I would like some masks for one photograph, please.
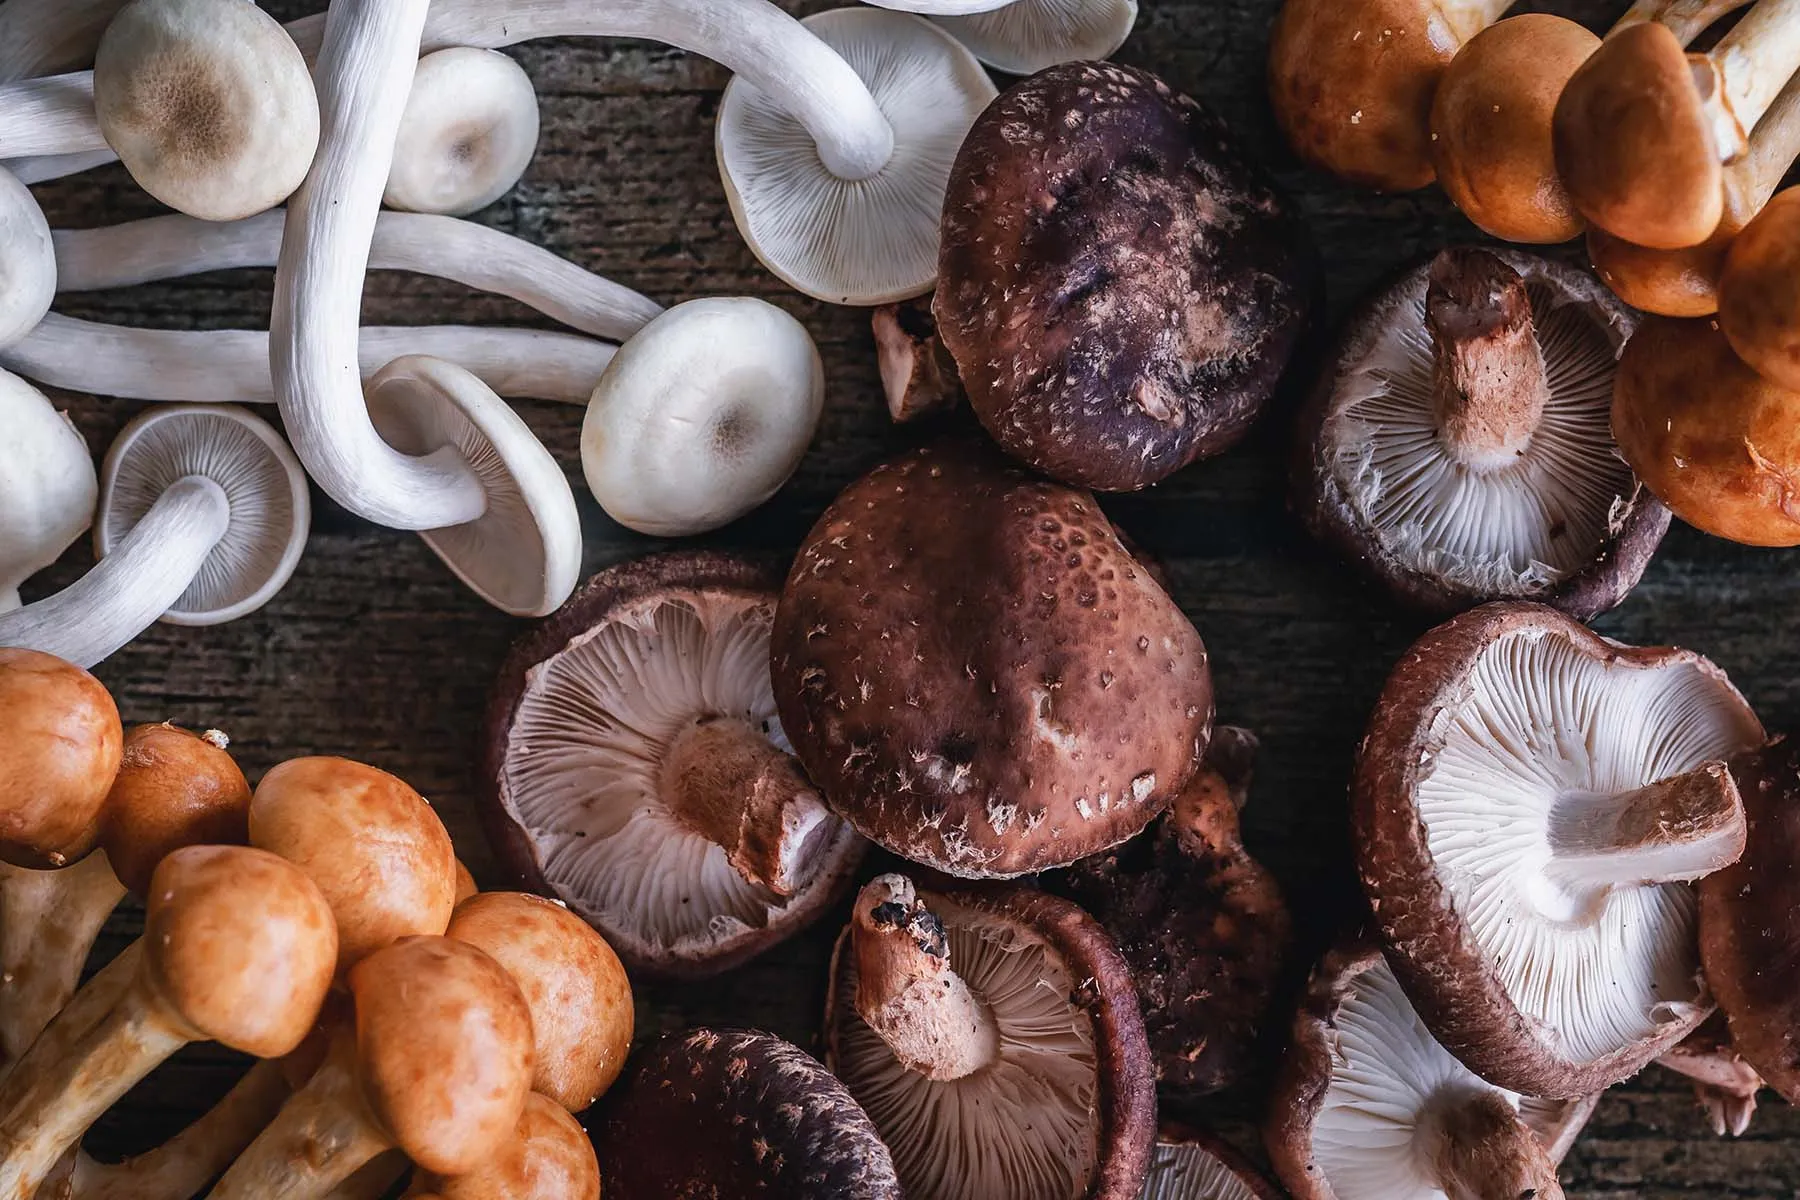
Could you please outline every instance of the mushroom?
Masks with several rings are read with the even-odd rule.
[[[486,207],[516,186],[535,153],[539,131],[538,98],[530,79],[516,62],[499,52],[469,47],[452,47],[426,55],[418,61],[402,119],[384,196],[387,207],[423,213],[465,215]]]
[[[883,874],[864,886],[834,953],[826,1014],[827,1062],[866,1111],[889,1149],[908,1200],[1136,1200],[1149,1167],[1155,1131],[1155,1094],[1151,1062],[1130,970],[1099,925],[1069,901],[1021,887],[942,895],[918,892],[905,876]]]
[[[1618,357],[1636,317],[1582,272],[1525,254],[1471,247],[1446,250],[1370,302],[1354,322],[1303,415],[1294,502],[1316,534],[1362,568],[1403,604],[1442,614],[1495,598],[1536,598],[1585,619],[1617,605],[1641,577],[1669,525],[1669,515],[1620,459],[1607,424]]]
[[[995,7],[986,1],[937,3],[931,7],[936,24],[947,30],[983,62],[1001,71],[1017,75],[1030,75],[1061,63],[1108,58],[1124,44],[1137,22],[1138,0],[1021,0]],[[922,11],[931,0],[910,0],[904,3],[870,0],[885,7]]]
[[[383,1151],[399,1148],[424,1171],[452,1177],[481,1168],[515,1133],[529,1092],[534,1060],[529,1009],[515,982],[497,962],[475,947],[445,937],[417,936],[402,938],[358,961],[347,977],[355,1015],[349,1027],[337,1031],[324,1062],[209,1193],[213,1200],[311,1200],[322,1197]]]
[[[528,888],[561,900],[598,930],[633,970],[680,978],[717,974],[801,930],[841,896],[863,851],[863,841],[828,810],[792,758],[776,715],[769,672],[769,635],[776,601],[775,574],[763,566],[721,554],[701,552],[655,556],[600,571],[557,615],[518,643],[498,677],[488,713],[483,762],[483,815],[492,845]]]
[[[103,469],[94,540],[100,562],[74,585],[52,596],[0,616],[0,644],[40,649],[87,667],[105,659],[156,621],[202,627],[234,620],[263,607],[291,577],[306,543],[310,512],[305,476],[277,432],[248,412],[228,406],[174,406],[148,410],[128,424],[109,451]]]
[[[48,222],[34,197],[17,177],[0,167],[0,349],[18,343],[36,327],[48,311],[56,290],[56,267]]]
[[[0,1156],[0,1194],[12,1200],[28,1200],[48,1173],[94,1119],[160,1063],[193,1041],[215,1041],[263,1059],[291,1053],[312,1027],[330,984],[337,943],[329,908],[305,874],[274,855],[243,847],[196,847],[177,850],[156,867],[148,897],[145,933],[112,980],[126,980],[113,1003],[65,1047],[42,1037],[0,1087],[0,1125],[6,1149]],[[79,997],[49,1028],[80,1016]],[[104,974],[86,986],[105,993]]]
[[[1765,1085],[1761,1076],[1737,1051],[1731,1040],[1724,1014],[1716,1012],[1691,1035],[1657,1060],[1657,1064],[1690,1080],[1697,1100],[1716,1136],[1739,1137],[1747,1130],[1757,1108],[1757,1094]],[[1706,897],[1702,887],[1702,929],[1704,937]],[[1747,813],[1755,801],[1746,799]],[[1749,819],[1754,827],[1756,817],[1752,812]]]
[[[1708,533],[1751,546],[1800,545],[1800,521],[1790,499],[1800,465],[1799,394],[1764,379],[1738,357],[1716,321],[1649,318],[1640,327],[1621,360],[1612,413],[1613,431],[1626,460],[1658,497],[1683,520]]]
[[[67,416],[58,412],[41,392],[12,374],[0,370],[0,427],[8,432],[0,447],[0,509],[7,517],[0,525],[0,617],[20,607],[19,587],[26,579],[52,564],[90,527],[98,496],[98,480],[84,440]]]
[[[656,318],[623,345],[596,385],[581,432],[582,465],[588,486],[607,514],[628,528],[657,537],[686,536],[716,529],[746,514],[772,496],[795,471],[810,444],[824,408],[824,372],[816,346],[803,326],[782,310],[755,298],[689,300]]]
[[[1519,1098],[1518,1116],[1538,1140],[1553,1164],[1560,1166],[1597,1109],[1603,1093],[1594,1093],[1586,1096],[1569,1099],[1548,1099],[1525,1096]]]
[[[667,1200],[669,1196],[708,1195],[789,1200],[902,1200],[890,1153],[867,1116],[838,1079],[797,1047],[764,1032],[702,1029],[664,1035],[635,1055],[631,1068],[589,1122],[607,1200]]]
[[[1236,1151],[1222,1141],[1178,1123],[1165,1121],[1159,1132],[1141,1200],[1283,1200],[1282,1193],[1248,1165]]]
[[[1425,1022],[1449,1052],[1496,1086],[1552,1098],[1592,1094],[1627,1077],[1684,1038],[1708,1013],[1711,1001],[1697,975],[1693,881],[1735,860],[1745,845],[1744,807],[1722,759],[1763,739],[1755,714],[1716,666],[1688,650],[1623,647],[1545,606],[1508,601],[1482,606],[1424,635],[1390,674],[1360,750],[1353,787],[1353,837],[1359,872],[1393,968]]]
[[[1520,1117],[1518,1096],[1483,1081],[1435,1041],[1378,949],[1353,941],[1331,951],[1315,969],[1293,1026],[1292,1042],[1283,1059],[1265,1130],[1267,1148],[1278,1175],[1297,1200],[1520,1200],[1562,1200],[1551,1156]]]
[[[36,869],[60,867],[86,854],[99,840],[99,818],[121,763],[123,735],[116,706],[104,687],[81,667],[32,650],[0,648],[0,723],[8,732],[0,747],[0,777],[6,781],[6,804],[0,808],[0,859],[15,866]]]
[[[419,1171],[404,1196],[409,1200],[515,1200],[526,1197],[536,1200],[601,1200],[601,1181],[595,1152],[584,1129],[557,1103],[537,1093],[529,1095],[512,1135],[490,1157],[468,1172],[450,1177]]]
[[[791,569],[772,632],[773,678],[782,726],[811,778],[838,814],[869,838],[909,860],[967,878],[1015,876],[1069,863],[1136,835],[1185,788],[1208,741],[1213,707],[1207,652],[1193,626],[1122,544],[1090,494],[1029,476],[983,445],[952,440],[901,455],[848,486],[814,525]]]
[[[1800,187],[1777,194],[1732,243],[1719,284],[1719,325],[1738,355],[1761,375],[1788,391],[1800,390]]]
[[[1263,173],[1249,165],[1222,122],[1145,71],[1107,64],[1080,63],[1050,69],[1013,87],[976,122],[958,157],[944,211],[941,279],[934,302],[940,337],[957,363],[976,415],[1007,452],[1058,480],[1103,490],[1137,490],[1238,441],[1267,404],[1308,320],[1317,289],[1317,264],[1306,232]]]
[[[1707,55],[1686,55],[1680,34],[1658,21],[1639,23],[1614,33],[1571,78],[1556,107],[1554,129],[1556,163],[1576,207],[1591,223],[1628,242],[1658,250],[1698,246],[1713,234],[1723,216],[1723,166],[1747,152],[1747,137],[1800,66],[1800,7],[1791,0],[1760,0]]]
[[[895,423],[904,423],[958,407],[966,398],[954,359],[942,345],[929,299],[917,299],[875,309],[870,320],[877,349],[878,363],[889,414]]]
[[[9,0],[0,7],[0,81],[27,79],[88,66],[105,28],[130,0]]]
[[[1239,812],[1249,785],[1256,739],[1244,729],[1217,727],[1203,766],[1165,815],[1145,835],[1105,853],[1078,862],[1048,885],[1096,917],[1116,943],[1134,975],[1161,1093],[1190,1099],[1228,1087],[1249,1075],[1292,940],[1292,924],[1275,878],[1245,850],[1240,837]]]

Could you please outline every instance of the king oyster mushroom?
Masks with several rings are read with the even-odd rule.
[[[821,800],[790,755],[771,691],[768,648],[778,577],[763,567],[722,554],[696,552],[655,556],[612,567],[594,576],[558,613],[518,643],[498,678],[489,712],[484,764],[486,824],[495,847],[526,886],[564,902],[601,932],[623,959],[639,971],[689,977],[718,973],[805,927],[845,889],[865,844]]]
[[[1219,727],[1200,770],[1168,811],[1141,837],[1077,863],[1048,884],[1092,913],[1115,939],[1136,980],[1160,1090],[1166,1095],[1193,1097],[1226,1088],[1248,1074],[1284,965],[1293,932],[1288,911],[1275,878],[1243,848],[1238,813],[1247,793],[1257,740],[1246,730]]]
[[[1444,614],[1490,599],[1536,599],[1584,619],[1617,605],[1638,581],[1667,529],[1671,517],[1620,457],[1609,423],[1617,360],[1635,325],[1635,315],[1589,275],[1530,255],[1471,247],[1446,250],[1373,300],[1352,327],[1303,417],[1296,503],[1317,535],[1362,567],[1402,603]]]
[[[1623,647],[1542,605],[1508,602],[1481,606],[1424,635],[1390,675],[1359,754],[1353,789],[1353,832],[1360,875],[1396,973],[1426,1023],[1448,1050],[1494,1084],[1534,1095],[1578,1097],[1623,1080],[1682,1039],[1706,1017],[1711,1003],[1697,970],[1696,901],[1689,882],[1736,861],[1745,844],[1745,809],[1722,758],[1763,741],[1756,715],[1716,665],[1690,651]]]
[[[1282,1194],[1244,1161],[1230,1146],[1204,1133],[1173,1122],[1165,1122],[1159,1132],[1141,1200],[1283,1200]]]
[[[955,359],[978,417],[1008,452],[1056,479],[1101,490],[1137,490],[1238,441],[1268,402],[1309,319],[1317,288],[1317,266],[1307,233],[1265,175],[1249,163],[1221,121],[1144,70],[1102,63],[1076,63],[1050,69],[1009,89],[976,121],[957,159],[944,209],[939,282],[934,304],[943,343]]]
[[[829,1064],[868,1113],[890,1151],[907,1200],[1136,1200],[1149,1167],[1155,1128],[1155,1094],[1149,1052],[1129,969],[1099,925],[1070,902],[1022,886],[944,895],[918,892],[903,875],[882,875],[864,886],[834,956],[826,1020]]]
[[[907,858],[962,877],[1007,877],[1066,864],[1137,834],[1188,784],[1211,731],[1212,691],[1206,651],[1192,625],[1124,546],[1090,494],[1028,476],[982,444],[950,440],[902,455],[846,488],[811,531],[790,572],[771,638],[776,700],[796,753],[835,810],[864,835]]]

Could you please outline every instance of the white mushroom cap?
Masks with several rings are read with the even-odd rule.
[[[1064,62],[1107,59],[1122,46],[1134,28],[1138,13],[1138,0],[1021,0],[989,12],[970,7],[965,15],[947,14],[933,18],[987,65],[1011,74],[1029,75]]]
[[[1244,1179],[1238,1170],[1205,1144],[1197,1141],[1172,1142],[1159,1140],[1140,1200],[1267,1200],[1268,1192],[1260,1192]]]
[[[56,291],[55,254],[48,223],[36,200],[23,183],[6,170],[0,168],[0,348],[15,344],[32,331],[48,312]]]
[[[837,304],[878,305],[923,294],[936,279],[941,210],[956,153],[973,122],[998,92],[977,61],[958,42],[919,17],[877,9],[852,7],[809,17],[803,24],[845,59],[868,87],[892,131],[892,149],[885,161],[857,175],[835,173],[808,132],[775,95],[740,75],[725,89],[717,130],[718,158],[734,216],[751,249],[774,274],[808,295]]]
[[[539,134],[539,101],[530,78],[513,59],[496,51],[456,46],[420,58],[401,123],[384,197],[388,207],[422,213],[465,215],[486,207],[516,186],[535,153]]]
[[[988,12],[1014,4],[1017,0],[864,0],[869,4],[876,7],[928,16],[945,15],[964,15]]]
[[[824,376],[818,350],[804,327],[786,312],[755,298],[700,299],[679,305],[652,321],[621,348],[594,391],[582,431],[582,463],[589,487],[606,512],[625,526],[655,536],[685,536],[715,529],[747,513],[773,495],[795,471],[810,444],[823,410]]]
[[[0,614],[19,607],[18,584],[51,564],[90,526],[97,501],[98,485],[95,469],[84,440],[65,415],[58,412],[43,394],[11,373],[0,372],[0,473],[0,579]]]
[[[560,467],[519,416],[472,373],[444,360],[415,355],[393,360],[366,387],[370,419],[383,440],[402,453],[422,458],[449,448],[473,470],[486,494],[485,510],[472,522],[420,532],[429,547],[482,598],[514,616],[544,616],[568,598],[578,581],[582,549],[580,522],[572,490]]]
[[[153,196],[176,209],[204,219],[227,220],[251,215],[280,203],[300,185],[312,163],[320,131],[319,105],[305,60],[282,26],[249,0],[135,0],[116,17],[101,40],[95,59],[94,104],[99,126],[135,180]]]

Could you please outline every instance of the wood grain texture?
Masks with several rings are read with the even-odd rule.
[[[473,818],[470,766],[489,679],[521,625],[479,604],[414,537],[372,528],[321,502],[310,549],[290,587],[263,612],[229,627],[201,631],[158,626],[99,669],[129,721],[169,720],[225,728],[252,779],[286,755],[345,753],[397,772],[434,800],[478,878],[497,879]],[[1257,730],[1264,744],[1246,823],[1248,839],[1288,886],[1309,945],[1320,945],[1357,903],[1347,858],[1344,796],[1353,748],[1389,665],[1421,628],[1309,541],[1283,506],[1285,416],[1278,412],[1239,450],[1184,472],[1152,493],[1107,501],[1109,512],[1170,567],[1176,596],[1212,647],[1221,718]],[[689,55],[640,43],[532,43],[514,51],[541,91],[545,134],[523,186],[479,217],[668,302],[706,294],[754,293],[793,311],[818,338],[830,375],[822,435],[792,484],[769,507],[708,541],[790,551],[838,488],[908,437],[890,429],[881,400],[865,313],[827,308],[789,293],[759,267],[736,235],[713,165],[712,128],[724,72]],[[1434,191],[1394,198],[1356,194],[1298,169],[1280,145],[1261,94],[1262,54],[1278,0],[1145,0],[1141,27],[1121,58],[1153,70],[1218,110],[1272,166],[1303,204],[1326,256],[1334,322],[1367,290],[1414,258],[1474,233]],[[1775,729],[1791,726],[1800,694],[1800,558],[1727,546],[1678,526],[1633,597],[1598,628],[1630,642],[1686,644],[1719,660]],[[1677,1078],[1655,1069],[1612,1092],[1564,1170],[1570,1197],[1786,1197],[1800,1194],[1800,1116],[1771,1100],[1740,1142],[1714,1140]],[[833,921],[715,984],[639,989],[643,1034],[700,1021],[758,1025],[814,1047]],[[72,297],[58,307],[74,316],[186,329],[267,325],[269,273],[235,272],[119,293]],[[105,1154],[163,1138],[230,1084],[230,1057],[203,1048],[180,1056],[110,1115],[91,1140]],[[544,323],[519,306],[413,276],[373,276],[363,310],[370,323]],[[150,214],[157,208],[115,167],[38,189],[54,224],[85,227]],[[653,543],[618,529],[584,499],[588,570],[649,550]],[[526,415],[579,485],[579,410],[532,405]],[[138,406],[114,400],[62,394],[97,455]],[[1253,1148],[1254,1090],[1212,1102],[1199,1115]],[[81,548],[28,588],[28,599],[73,580],[91,560]],[[1553,8],[1599,28],[1625,4],[1570,0]],[[117,916],[100,951],[110,955],[142,925],[140,912]],[[319,0],[267,0],[283,19],[323,7]],[[798,13],[828,6],[784,0]]]

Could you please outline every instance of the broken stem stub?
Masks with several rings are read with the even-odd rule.
[[[1433,389],[1440,437],[1454,459],[1477,473],[1505,468],[1523,454],[1540,423],[1549,397],[1548,375],[1524,278],[1500,258],[1482,250],[1455,249],[1442,252],[1432,264],[1424,315],[1434,354]]]
[[[1565,798],[1552,815],[1549,837],[1551,851],[1550,872],[1562,884],[1578,887],[1605,887],[1692,881],[1731,864],[1743,853],[1747,834],[1746,813],[1735,782],[1725,764],[1714,760],[1689,771],[1622,794]]]
[[[1563,1194],[1548,1154],[1502,1093],[1486,1089],[1454,1089],[1433,1097],[1417,1128],[1423,1154],[1447,1200],[1517,1200],[1528,1196],[1538,1200],[1562,1200]]]
[[[988,1005],[953,969],[943,922],[919,899],[911,882],[900,875],[883,875],[871,881],[859,894],[852,920],[851,941],[857,969],[855,1009],[904,1066],[934,1080],[945,1081],[966,1077],[998,1059],[1000,1030]]]

